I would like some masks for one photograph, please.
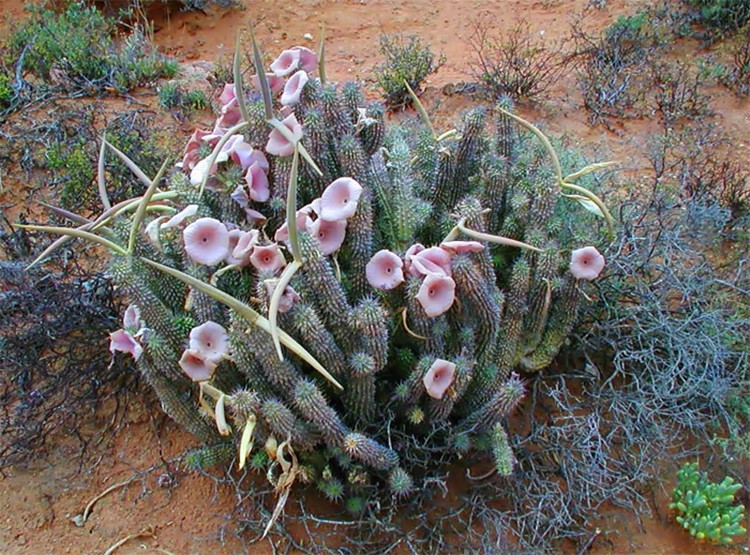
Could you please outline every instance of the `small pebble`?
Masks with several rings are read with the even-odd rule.
[[[303,36],[303,38],[309,41],[313,40],[313,35],[310,33],[305,33]]]

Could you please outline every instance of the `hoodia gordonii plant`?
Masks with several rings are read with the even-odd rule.
[[[266,467],[280,497],[274,521],[295,482],[314,482],[329,499],[357,503],[382,493],[406,497],[446,464],[478,450],[493,458],[501,476],[511,475],[515,460],[506,430],[507,419],[525,396],[523,375],[549,366],[573,327],[585,284],[600,274],[605,261],[596,248],[598,215],[611,225],[611,216],[597,196],[573,181],[605,165],[596,163],[564,178],[558,157],[544,134],[512,113],[508,104],[468,111],[460,128],[438,135],[418,102],[422,123],[386,126],[382,104],[366,102],[358,83],[331,84],[315,52],[294,46],[253,78],[254,90],[245,91],[235,62],[235,84],[226,85],[220,96],[221,112],[212,131],[195,130],[176,169],[151,178],[105,141],[101,150],[115,152],[149,188],[144,196],[111,206],[101,173],[99,187],[105,211],[93,220],[57,210],[77,223],[78,228],[29,227],[63,235],[50,249],[74,237],[97,242],[111,252],[110,275],[130,303],[121,329],[111,334],[111,350],[129,353],[158,396],[164,411],[207,447],[191,456],[202,466],[234,444],[239,466]],[[263,67],[259,49],[253,44],[256,68]]]

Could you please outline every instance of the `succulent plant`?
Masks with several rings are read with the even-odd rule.
[[[419,126],[385,125],[383,105],[365,102],[358,83],[339,85],[310,76],[318,63],[314,52],[297,46],[282,53],[266,72],[254,76],[258,90],[245,91],[239,79],[221,92],[221,113],[212,131],[197,130],[188,142],[179,169],[149,179],[116,148],[103,148],[124,160],[149,189],[144,196],[110,207],[103,178],[99,186],[106,211],[75,228],[29,227],[63,235],[57,244],[73,237],[91,240],[111,251],[110,276],[132,306],[112,340],[112,350],[128,352],[156,393],[165,412],[206,446],[235,444],[240,466],[268,464],[281,505],[294,481],[313,480],[331,501],[347,500],[351,511],[360,511],[373,489],[401,498],[416,491],[431,469],[480,445],[504,476],[511,473],[515,459],[504,423],[526,394],[520,371],[539,371],[551,362],[573,327],[583,281],[597,277],[604,260],[589,243],[596,239],[595,214],[612,221],[599,197],[572,181],[603,166],[597,163],[565,178],[550,142],[539,130],[506,110],[508,104],[468,111],[460,128],[438,135],[415,97],[424,119]],[[225,448],[192,454],[192,466],[205,467]],[[587,251],[569,264],[571,251],[584,247]],[[257,68],[262,67],[258,46],[253,43]],[[519,123],[541,141],[517,131]],[[555,174],[547,172],[548,155]]]

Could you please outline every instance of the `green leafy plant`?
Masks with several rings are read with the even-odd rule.
[[[692,16],[696,22],[705,28],[709,40],[715,40],[739,30],[750,22],[750,0],[686,0],[689,7],[693,9]]]
[[[203,110],[209,107],[210,103],[204,92],[200,90],[193,90],[187,91],[175,82],[169,82],[157,88],[159,104],[164,108],[169,110],[178,109],[184,113],[188,114],[195,111]]]
[[[426,77],[436,72],[446,62],[443,54],[436,59],[429,46],[423,43],[420,38],[414,35],[407,36],[401,35],[381,35],[380,40],[380,51],[385,57],[385,62],[375,67],[374,72],[377,84],[384,91],[384,98],[387,105],[394,108],[403,107],[411,103],[410,95],[406,86],[405,81],[413,91],[419,93],[422,84]]]
[[[735,495],[742,486],[734,482],[731,477],[727,477],[719,483],[710,482],[705,472],[698,471],[698,462],[692,462],[684,465],[677,473],[678,483],[673,492],[673,502],[668,506],[678,512],[676,519],[692,536],[699,540],[708,540],[715,543],[726,544],[732,543],[733,536],[745,534],[746,530],[741,524],[744,518],[745,507],[741,504],[735,504]]]

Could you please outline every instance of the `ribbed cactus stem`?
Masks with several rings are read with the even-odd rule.
[[[527,310],[527,300],[530,278],[530,267],[525,258],[521,257],[514,263],[509,280],[504,312],[502,330],[499,343],[497,363],[500,370],[500,375],[503,379],[509,375],[516,363],[524,317]]]
[[[383,104],[379,102],[373,102],[367,108],[365,114],[366,121],[362,122],[358,134],[359,140],[366,155],[371,156],[383,145],[386,131],[385,128],[385,108]]]
[[[579,284],[569,273],[566,278],[559,298],[553,300],[553,307],[542,340],[536,349],[530,354],[521,359],[521,366],[527,371],[538,371],[548,366],[553,360],[574,326],[577,317],[580,295]]]
[[[450,197],[448,208],[453,208],[456,204],[468,191],[470,177],[477,173],[479,166],[479,160],[484,146],[483,133],[487,110],[483,107],[478,107],[471,110],[467,115],[461,132],[461,136],[456,153],[456,165],[454,177],[456,186],[449,191]]]
[[[227,442],[190,450],[183,458],[183,464],[186,469],[201,472],[205,471],[217,466],[226,464],[230,462],[237,452],[231,443]]]
[[[486,225],[487,216],[484,212],[483,207],[477,197],[471,196],[462,200],[456,207],[456,211],[461,218],[465,218],[465,224],[467,228],[483,233],[488,233],[487,223]],[[483,243],[485,249],[475,254],[475,259],[485,279],[487,285],[493,295],[497,296],[499,293],[496,283],[495,271],[492,260],[491,249],[491,245],[487,243]]]
[[[318,312],[322,317],[340,347],[345,350],[354,344],[355,340],[351,333],[351,315],[352,311],[341,283],[337,280],[330,262],[321,254],[313,238],[308,234],[304,232],[299,234],[299,240],[304,263],[301,271],[304,283],[314,300],[318,308]]]
[[[497,109],[494,110],[495,132],[495,141],[497,154],[505,159],[508,168],[514,163],[516,158],[517,134],[516,123],[508,116],[503,113],[500,108],[510,112],[514,112],[514,105],[513,100],[506,96],[499,99],[497,103]]]
[[[387,313],[378,301],[373,297],[366,297],[353,309],[352,322],[360,337],[362,348],[373,357],[375,373],[385,368],[388,360],[388,353],[389,337]]]
[[[375,470],[386,471],[390,470],[397,466],[399,462],[399,458],[397,453],[391,449],[384,447],[374,440],[360,433],[352,432],[347,435],[344,440],[342,445],[345,452],[353,458],[361,461]]]
[[[546,247],[544,252],[537,254],[533,272],[533,280],[529,294],[528,309],[524,326],[524,344],[525,354],[532,352],[536,349],[540,342],[548,321],[551,303],[552,282],[556,278],[559,262],[559,255],[556,243],[550,242]]]
[[[304,143],[310,155],[324,174],[320,176],[309,164],[303,164],[301,170],[304,178],[300,183],[309,185],[309,187],[302,186],[299,190],[300,197],[304,202],[308,202],[321,195],[325,187],[333,180],[339,169],[332,156],[328,141],[328,134],[326,130],[323,115],[318,107],[308,109],[304,116]]]
[[[512,473],[517,463],[517,461],[510,444],[508,436],[502,423],[498,421],[493,427],[491,432],[491,447],[496,469],[499,475],[505,477],[509,477]]]
[[[350,262],[349,275],[354,299],[362,298],[371,289],[366,278],[366,266],[374,254],[373,245],[373,215],[372,196],[369,189],[365,188],[359,200],[357,210],[348,223],[346,242],[350,250]]]
[[[253,350],[248,343],[245,331],[248,325],[246,321],[235,314],[231,314],[230,318],[231,322],[228,332],[231,353],[237,369],[244,377],[248,387],[264,397],[273,395],[273,390],[267,380],[260,361]]]
[[[390,472],[388,479],[388,485],[391,492],[398,498],[403,498],[409,496],[415,489],[414,483],[412,478],[406,471],[399,467],[397,467]]]
[[[406,283],[405,298],[407,310],[406,318],[410,329],[416,334],[427,339],[418,339],[423,345],[423,352],[442,353],[445,349],[445,333],[446,327],[444,314],[435,318],[429,318],[425,312],[424,309],[417,299],[417,295],[423,279],[413,276],[409,276]]]
[[[155,353],[149,348],[138,360],[137,365],[139,370],[156,394],[160,402],[162,410],[183,429],[190,433],[199,441],[204,444],[211,444],[220,442],[220,437],[214,426],[207,420],[203,418],[199,412],[197,403],[193,402],[187,394],[189,389],[164,373],[164,367],[168,364],[176,365],[176,360],[163,360],[160,353]]]
[[[475,322],[475,336],[476,350],[479,364],[482,365],[493,360],[495,355],[498,335],[500,327],[501,309],[498,302],[498,297],[493,294],[487,282],[478,267],[472,260],[469,255],[459,255],[452,260],[453,276],[456,283],[457,295],[465,303],[463,308],[469,320]]]
[[[189,302],[191,311],[197,322],[202,323],[209,321],[213,321],[221,325],[225,325],[225,317],[224,312],[218,302],[199,290],[191,288],[189,292]],[[190,263],[188,266],[188,274],[205,282],[208,282],[210,278],[209,268]]]
[[[320,430],[326,443],[331,447],[341,447],[344,439],[349,432],[347,428],[341,421],[335,410],[330,406],[314,382],[306,379],[299,379],[291,390],[293,392],[294,404],[298,411],[305,419],[313,424]]]
[[[436,175],[433,185],[430,192],[430,198],[433,204],[433,220],[437,220],[442,213],[452,208],[451,202],[457,193],[454,193],[455,183],[456,162],[455,153],[455,145],[443,147],[439,150],[439,154]]]
[[[259,363],[260,368],[266,379],[280,394],[288,396],[301,376],[287,356],[284,360],[280,360],[269,334],[254,325],[247,324],[244,330],[240,327],[235,333],[244,333],[246,347],[254,353]]]
[[[427,128],[421,128],[417,133],[417,140],[414,159],[414,169],[422,182],[430,185],[435,182],[437,175],[438,159],[438,145],[432,132]],[[407,161],[411,159],[411,154],[407,148],[406,153]],[[395,144],[390,148],[393,150]]]
[[[338,380],[344,377],[346,372],[346,357],[336,342],[333,336],[326,328],[321,318],[314,307],[301,301],[297,301],[291,311],[293,329],[301,342],[326,369]]]
[[[353,134],[355,130],[354,125],[349,116],[346,109],[337,92],[335,84],[326,83],[322,88],[321,93],[321,103],[326,127],[333,137],[340,137],[349,134]]]
[[[439,423],[447,420],[452,413],[455,406],[467,389],[471,381],[474,367],[474,359],[466,357],[460,357],[455,360],[456,367],[454,382],[441,399],[430,399],[429,406],[430,423]]]
[[[415,405],[420,399],[425,392],[423,378],[434,362],[436,357],[432,355],[426,355],[419,359],[416,365],[405,381],[396,388],[396,400],[407,406]]]
[[[494,396],[480,408],[466,418],[457,428],[456,433],[478,433],[489,429],[515,409],[522,400],[525,394],[525,384],[517,374],[512,373],[509,379],[500,386]]]
[[[350,81],[343,84],[341,90],[342,103],[350,121],[354,124],[357,122],[359,114],[358,109],[364,106],[365,101],[363,92],[359,83]]]
[[[282,441],[289,437],[295,451],[308,451],[314,448],[317,439],[311,430],[283,403],[276,399],[265,400],[259,410],[263,418],[271,432],[276,438],[281,438]]]
[[[351,416],[353,420],[359,423],[370,423],[375,414],[376,408],[376,383],[375,379],[376,363],[372,355],[365,352],[357,352],[350,357],[350,371],[344,394],[344,400],[347,410],[347,414]]]

